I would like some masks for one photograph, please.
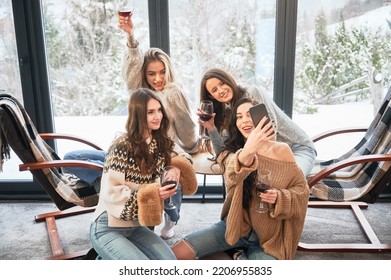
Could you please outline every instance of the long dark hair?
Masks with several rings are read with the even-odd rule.
[[[225,154],[222,160],[222,166],[225,166],[225,162],[229,154],[237,152],[239,149],[243,148],[246,141],[245,137],[241,133],[237,127],[236,122],[236,118],[237,110],[239,106],[245,103],[250,103],[255,106],[257,104],[251,99],[247,97],[241,97],[235,104],[233,108],[228,131],[229,136],[225,143],[225,148],[223,148],[220,154],[225,153]],[[253,171],[243,182],[243,201],[242,199],[243,208],[248,209],[252,198],[252,191],[254,187],[257,171]]]
[[[233,97],[229,104],[231,108],[232,108],[235,103],[245,94],[246,90],[242,87],[238,85],[233,77],[227,72],[221,69],[215,68],[211,68],[205,72],[201,80],[200,87],[200,100],[212,100],[214,107],[214,112],[216,113],[215,120],[215,125],[219,133],[228,125],[230,119],[231,113],[231,109],[227,108],[226,109],[225,104],[221,103],[212,97],[212,96],[208,91],[206,87],[206,81],[212,78],[217,78],[225,84],[232,88],[233,92]]]
[[[128,104],[128,117],[126,123],[126,134],[133,151],[134,162],[140,166],[140,170],[148,172],[154,168],[155,158],[155,153],[150,154],[148,145],[143,137],[145,129],[148,126],[147,121],[147,104],[149,100],[154,99],[158,101],[162,108],[162,112],[163,116],[159,130],[152,130],[152,137],[157,143],[157,150],[156,152],[162,154],[165,160],[166,165],[170,165],[171,155],[174,147],[174,143],[167,134],[170,124],[165,110],[160,99],[156,96],[152,90],[145,88],[139,88],[132,93]]]
[[[213,102],[215,117],[215,125],[220,135],[223,130],[227,128],[230,122],[231,116],[231,109],[236,102],[245,94],[246,90],[242,87],[238,85],[232,75],[225,71],[221,69],[217,68],[211,68],[205,72],[201,80],[200,87],[200,100],[209,100]],[[228,108],[225,104],[218,101],[210,94],[206,87],[206,81],[212,78],[217,78],[225,84],[232,88],[233,93],[233,97]],[[211,153],[212,152],[210,140],[206,140],[203,148]]]

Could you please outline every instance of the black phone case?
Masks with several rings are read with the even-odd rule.
[[[265,116],[267,116],[268,117],[268,121],[263,125],[265,125],[271,120],[269,119],[266,107],[263,103],[262,103],[254,106],[249,109],[250,114],[253,121],[254,126],[256,127],[261,119]]]

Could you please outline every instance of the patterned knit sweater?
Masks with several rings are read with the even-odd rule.
[[[302,172],[295,162],[286,162],[269,158],[259,155],[255,159],[251,166],[247,167],[241,166],[238,159],[240,151],[229,155],[226,162],[226,171],[224,175],[227,189],[227,197],[224,203],[221,215],[221,219],[227,221],[226,239],[228,243],[232,245],[237,242],[239,238],[245,236],[253,229],[259,238],[261,247],[263,247],[264,251],[278,259],[292,259],[296,252],[298,244],[300,240],[306,214],[309,195],[309,190],[307,182]],[[249,174],[258,168],[266,168],[272,171],[272,179],[271,188],[277,189],[277,200],[273,211],[265,214],[260,214],[254,211],[260,201],[256,195],[255,187],[254,186],[253,197],[248,211],[242,208],[243,186],[243,181]]]
[[[173,83],[165,84],[163,91],[155,91],[161,100],[170,120],[170,125],[169,136],[187,153],[193,153],[197,152],[198,142],[198,138],[196,130],[196,124],[193,119],[188,100],[180,86]],[[138,46],[138,42],[136,40],[131,47],[127,47],[124,53],[122,63],[122,72],[123,78],[129,90],[133,90],[142,87],[142,68],[144,56]]]
[[[108,225],[115,227],[127,227],[140,225],[138,219],[138,214],[137,193],[139,189],[153,183],[159,182],[160,175],[162,174],[165,163],[164,158],[161,154],[156,152],[156,141],[152,139],[148,139],[149,151],[154,154],[155,162],[153,165],[155,167],[152,172],[145,175],[141,174],[139,166],[135,165],[134,159],[131,157],[132,153],[132,149],[127,143],[127,136],[124,135],[119,138],[119,142],[109,148],[105,162],[101,182],[101,187],[99,201],[93,216],[94,220],[106,210],[108,214]]]

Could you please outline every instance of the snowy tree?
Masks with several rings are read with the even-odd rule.
[[[299,39],[299,46],[298,50],[299,62],[296,66],[297,73],[295,83],[296,91],[300,92],[299,97],[296,101],[295,107],[303,112],[303,108],[298,108],[304,104],[313,104],[315,100],[327,102],[331,93],[343,85],[363,76],[368,75],[368,69],[369,65],[373,65],[377,71],[385,74],[389,74],[390,68],[390,59],[391,47],[389,43],[391,36],[389,30],[384,31],[380,29],[374,32],[364,27],[354,27],[349,29],[345,26],[345,22],[341,13],[340,23],[336,31],[333,35],[328,35],[325,26],[327,25],[324,18],[324,14],[320,12],[317,18],[315,29],[315,43],[313,46],[303,39]],[[365,82],[357,85],[352,89],[360,89],[368,86],[369,80]]]
[[[116,18],[110,1],[91,0],[87,1],[73,1],[66,12],[66,21],[54,27],[50,14],[45,16],[46,22],[47,43],[49,44],[49,62],[51,66],[51,77],[54,109],[55,115],[102,115],[113,114],[126,105],[128,95],[123,89],[123,80],[120,72],[123,43],[113,20]]]
[[[5,3],[5,1],[0,1],[0,22],[0,69],[1,67],[0,76],[0,93],[6,93],[11,94],[19,100],[23,100],[22,95],[22,91],[20,81],[20,77],[18,63],[18,58],[16,50],[15,37],[13,21],[13,16],[11,10],[12,9],[6,10],[1,9],[10,5],[10,3]]]
[[[170,8],[180,10],[177,16],[172,18],[170,22],[171,51],[171,55],[176,70],[181,68],[181,71],[177,71],[186,89],[191,104],[198,102],[199,88],[199,82],[204,72],[209,68],[216,67],[225,69],[232,73],[239,80],[245,83],[249,79],[254,80],[255,70],[255,27],[257,7],[257,1],[249,1],[248,5],[241,6],[236,3],[229,2],[233,5],[222,5],[220,1],[200,0],[196,1],[188,0],[183,0],[177,2]]]

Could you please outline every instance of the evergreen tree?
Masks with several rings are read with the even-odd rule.
[[[389,43],[391,37],[389,30],[384,31],[380,29],[374,32],[364,27],[347,29],[342,12],[340,15],[340,20],[337,29],[333,35],[328,35],[326,29],[327,24],[323,12],[319,12],[315,27],[315,44],[312,46],[302,39],[298,39],[298,57],[296,67],[295,91],[299,93],[295,106],[299,111],[310,111],[315,108],[309,108],[302,104],[313,104],[317,102],[329,102],[332,93],[342,86],[358,78],[368,75],[368,66],[373,65],[378,72],[382,73],[386,80],[390,73],[390,60],[391,46]],[[350,90],[367,88],[370,80],[353,86]],[[365,98],[369,95],[362,95],[361,98]]]
[[[56,53],[59,34],[50,23],[47,27],[50,36],[48,42],[52,51],[50,56],[52,69],[51,75],[53,96],[55,106],[54,111],[57,116],[72,115],[101,115],[114,114],[123,107],[125,107],[128,96],[123,89],[124,85],[120,70],[123,43],[116,27],[116,12],[111,9],[112,5],[100,0],[81,1],[73,0],[68,11],[66,11],[66,24],[62,23],[62,28],[66,27],[64,36],[61,40],[62,49],[68,52],[63,56]]]

